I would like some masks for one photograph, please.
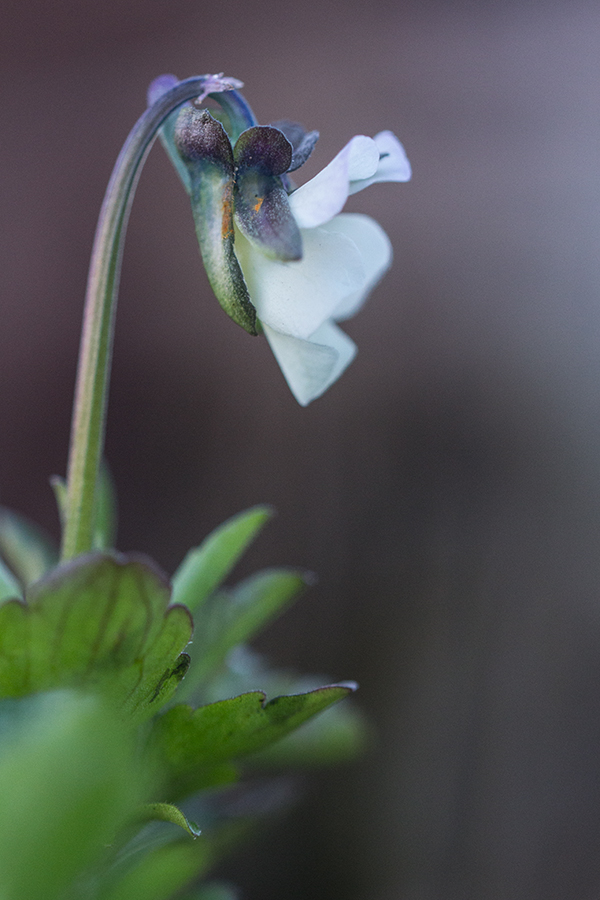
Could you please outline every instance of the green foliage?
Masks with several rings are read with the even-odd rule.
[[[2,506],[0,510],[0,556],[8,565],[22,586],[26,586],[33,583],[43,576],[47,571],[57,564],[58,558],[57,550],[49,539],[39,528],[22,516]]]
[[[0,560],[0,602],[12,598],[22,598],[22,589],[20,584],[7,566]]]
[[[227,590],[222,583],[270,515],[267,507],[257,507],[229,520],[187,556],[175,575],[172,592],[167,579],[149,560],[105,549],[54,567],[54,552],[36,529],[12,513],[0,512],[0,688],[0,900],[168,900],[208,873],[216,860],[249,830],[253,819],[229,817],[214,790],[259,767],[320,763],[350,756],[360,745],[363,732],[357,714],[340,709],[322,717],[317,715],[352,692],[352,683],[326,686],[268,669],[244,644],[285,609],[306,586],[307,576],[291,569],[265,569]],[[98,484],[96,541],[104,547],[115,534],[114,496],[107,475]],[[234,900],[236,894],[226,885],[214,883],[198,887],[187,900]],[[198,825],[176,804],[211,787],[211,804],[200,803]],[[202,705],[168,705],[189,668],[179,696]],[[192,616],[183,599],[195,608],[195,636],[192,644]]]
[[[292,602],[307,585],[307,576],[292,570],[274,569],[257,573],[244,581],[232,590],[215,592],[204,603],[195,617],[196,631],[193,646],[192,657],[194,664],[183,688],[183,696],[189,696],[218,669],[231,649],[250,640]]]
[[[235,516],[228,520],[209,535],[201,545],[189,552],[175,573],[172,580],[173,602],[185,604],[195,615],[206,600],[223,582],[244,552],[273,513],[268,506],[257,506]]]
[[[333,685],[302,694],[276,697],[267,703],[264,692],[256,691],[194,709],[186,705],[176,706],[154,721],[149,745],[156,753],[167,779],[167,794],[177,799],[203,786],[214,768],[220,769],[224,764],[264,749],[297,728],[310,718],[351,693],[355,686]]]
[[[0,897],[12,900],[52,900],[60,897],[80,871],[104,856],[106,847],[132,813],[148,786],[135,751],[131,733],[115,718],[115,713],[94,697],[63,691],[0,703],[0,880]]]
[[[190,640],[192,629],[191,616],[183,606],[169,606],[169,589],[163,578],[149,562],[115,555],[98,554],[80,558],[55,570],[27,591],[27,602],[10,601],[0,607],[0,695],[4,697],[22,696],[31,692],[85,684],[106,689],[116,701],[135,716],[149,716],[169,699],[185,672],[189,659],[182,651]]]

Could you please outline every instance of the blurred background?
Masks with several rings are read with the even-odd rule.
[[[396,248],[394,267],[347,330],[359,345],[359,356],[338,384],[306,410],[296,405],[263,338],[252,340],[225,317],[209,291],[196,244],[188,200],[158,145],[148,160],[133,207],[120,298],[106,449],[120,492],[120,549],[146,551],[172,572],[186,551],[224,518],[256,502],[271,502],[279,513],[240,571],[272,564],[296,564],[319,572],[319,584],[258,642],[277,664],[361,682],[358,701],[375,726],[376,745],[362,761],[308,780],[305,801],[224,870],[241,884],[246,900],[507,900],[596,900],[600,892],[600,417],[599,190],[600,6],[591,0],[564,2],[308,1],[302,5],[253,0],[218,5],[201,0],[106,0],[102,3],[5,0],[0,31],[1,106],[0,499],[59,534],[48,476],[64,474],[82,302],[96,218],[111,168],[126,134],[144,107],[146,86],[157,74],[221,72],[241,78],[260,122],[290,117],[322,132],[302,179],[318,172],[353,134],[393,129],[405,144],[415,175],[408,185],[380,185],[352,198],[348,208],[376,216]]]

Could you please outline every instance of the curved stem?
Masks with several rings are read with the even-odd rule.
[[[94,517],[94,501],[98,471],[104,441],[109,373],[112,351],[115,313],[124,237],[131,204],[142,166],[160,127],[168,115],[180,105],[202,93],[208,76],[200,76],[180,82],[166,92],[141,116],[128,137],[115,164],[100,213],[92,252],[86,296],[75,396],[67,476],[67,489],[64,519],[62,559],[66,560],[92,549]]]

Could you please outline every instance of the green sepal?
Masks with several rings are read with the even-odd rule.
[[[99,468],[95,497],[94,529],[92,538],[93,550],[102,550],[114,548],[117,529],[117,506],[116,491],[110,471],[104,459]],[[66,480],[59,476],[51,476],[50,483],[54,492],[62,528],[64,529],[66,516],[68,507],[67,486]]]
[[[172,804],[159,802],[145,804],[140,808],[138,818],[143,821],[161,821],[170,823],[178,826],[188,833],[191,837],[196,838],[201,834],[201,830],[194,822],[190,821],[178,807]]]
[[[85,685],[103,688],[130,714],[143,718],[153,714],[169,699],[186,671],[189,659],[182,651],[191,638],[192,622],[189,611],[182,606],[169,604],[169,589],[164,577],[148,560],[111,554],[91,554],[60,567],[29,589],[26,603],[10,601],[0,606],[0,696],[9,697],[53,688]]]
[[[8,565],[20,583],[24,586],[31,584],[40,578],[58,562],[58,551],[51,541],[43,531],[24,517],[4,507],[0,507],[0,555]]]
[[[233,647],[249,641],[264,627],[279,615],[292,603],[313,577],[294,570],[278,569],[269,569],[257,573],[242,582],[232,590],[218,592],[211,595],[196,615],[196,634],[192,648],[192,660],[188,680],[184,689],[184,696],[189,697],[198,686],[206,681],[219,666]]]
[[[221,584],[273,513],[272,508],[265,506],[256,506],[230,518],[216,529],[197,547],[189,551],[173,576],[172,585],[172,599],[174,603],[181,603],[187,606],[194,615],[206,600]]]
[[[222,308],[238,324],[251,334],[256,335],[256,311],[251,301],[234,248],[234,223],[233,219],[234,187],[234,165],[232,148],[224,128],[207,110],[198,110],[192,107],[184,107],[179,115],[175,130],[175,142],[181,156],[187,166],[190,178],[190,195],[194,220],[202,258],[212,288]]]
[[[277,697],[266,703],[266,695],[261,691],[255,691],[194,709],[186,705],[177,705],[153,721],[149,745],[167,779],[165,790],[169,797],[178,799],[200,788],[206,771],[224,763],[236,760],[263,749],[297,728],[311,717],[347,696],[356,688],[351,683],[327,686],[302,694]]]

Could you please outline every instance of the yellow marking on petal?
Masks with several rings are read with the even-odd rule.
[[[233,223],[233,194],[232,189],[228,186],[224,192],[224,195],[222,205],[222,214],[221,237],[224,242],[230,239],[234,236]]]
[[[254,206],[254,210],[257,214],[259,212],[264,201],[264,197],[259,197],[257,200],[256,204]]]

